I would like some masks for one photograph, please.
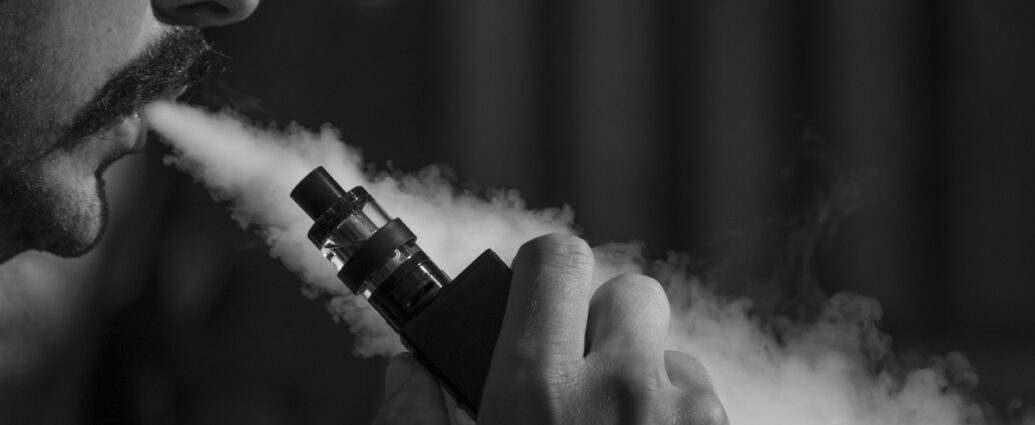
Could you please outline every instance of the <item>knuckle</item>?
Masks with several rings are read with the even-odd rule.
[[[698,425],[728,425],[729,421],[725,409],[715,394],[711,392],[697,392],[683,398],[682,423]]]
[[[482,406],[487,411],[522,413],[526,414],[531,412],[513,412],[520,406],[536,406],[535,416],[554,418],[564,417],[583,387],[585,382],[583,378],[578,372],[566,367],[543,365],[532,365],[516,368],[509,368],[490,378],[485,388],[485,395]]]
[[[527,242],[520,247],[516,258],[526,259],[539,264],[561,268],[593,266],[593,256],[592,251],[586,242],[580,238],[566,234],[555,233],[537,237]]]
[[[667,296],[661,285],[654,279],[643,275],[631,273],[625,273],[614,278],[608,282],[601,289],[606,288],[605,294],[615,302],[639,309],[648,309],[652,311],[668,312],[669,304]]]
[[[688,390],[710,390],[714,387],[709,373],[700,360],[693,356],[676,350],[666,350],[664,355],[667,372],[673,384],[681,388]]]
[[[601,377],[600,386],[603,398],[614,411],[614,416],[623,424],[651,424],[670,423],[673,416],[671,400],[662,384],[647,371],[630,367],[624,367],[613,370]]]
[[[607,362],[598,374],[604,386],[608,391],[621,393],[625,396],[636,396],[633,398],[647,400],[655,398],[653,395],[664,390],[665,386],[658,365],[645,354],[629,351],[619,355],[600,357],[600,361]]]
[[[651,377],[660,376],[664,370],[663,365],[659,364],[653,350],[626,350],[621,352],[616,360],[619,364],[615,365],[622,373],[635,378]]]
[[[538,363],[530,362],[519,368],[511,368],[506,372],[503,381],[508,383],[508,387],[530,394],[537,394],[550,399],[555,399],[567,392],[571,388],[576,387],[580,381],[580,376],[574,368],[552,362],[542,362]]]
[[[550,233],[534,238],[527,243],[531,245],[583,252],[589,252],[590,248],[584,240],[576,236],[563,233]]]

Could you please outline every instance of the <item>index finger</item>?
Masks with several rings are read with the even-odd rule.
[[[551,234],[534,239],[523,245],[512,262],[513,277],[505,314],[496,347],[494,358],[505,357],[502,363],[512,366],[556,365],[583,358],[587,317],[594,262],[592,251],[586,242],[577,237],[561,234]]]

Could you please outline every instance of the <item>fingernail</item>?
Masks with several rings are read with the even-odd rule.
[[[385,384],[386,398],[390,396],[399,389],[402,385],[408,381],[413,373],[415,365],[412,354],[403,352],[393,357],[388,366],[386,372]]]

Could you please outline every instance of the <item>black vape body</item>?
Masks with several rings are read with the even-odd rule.
[[[493,251],[487,250],[453,280],[449,279],[416,243],[417,236],[398,218],[391,218],[364,188],[357,187],[345,192],[322,167],[311,172],[292,191],[291,196],[314,221],[307,237],[338,270],[338,278],[354,293],[364,297],[400,335],[403,343],[472,417],[476,417],[507,302],[512,272]]]
[[[491,250],[486,250],[447,286],[412,320],[399,330],[403,342],[420,362],[432,372],[443,386],[472,417],[476,417],[507,302],[512,272]]]

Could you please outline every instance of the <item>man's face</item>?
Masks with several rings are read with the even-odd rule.
[[[106,208],[100,174],[112,160],[140,148],[145,134],[136,110],[150,100],[174,96],[201,73],[206,45],[201,40],[196,27],[229,23],[245,18],[256,7],[258,0],[98,0],[80,1],[58,0],[0,0],[0,261],[25,249],[43,249],[62,255],[75,255],[90,249],[104,229]]]

